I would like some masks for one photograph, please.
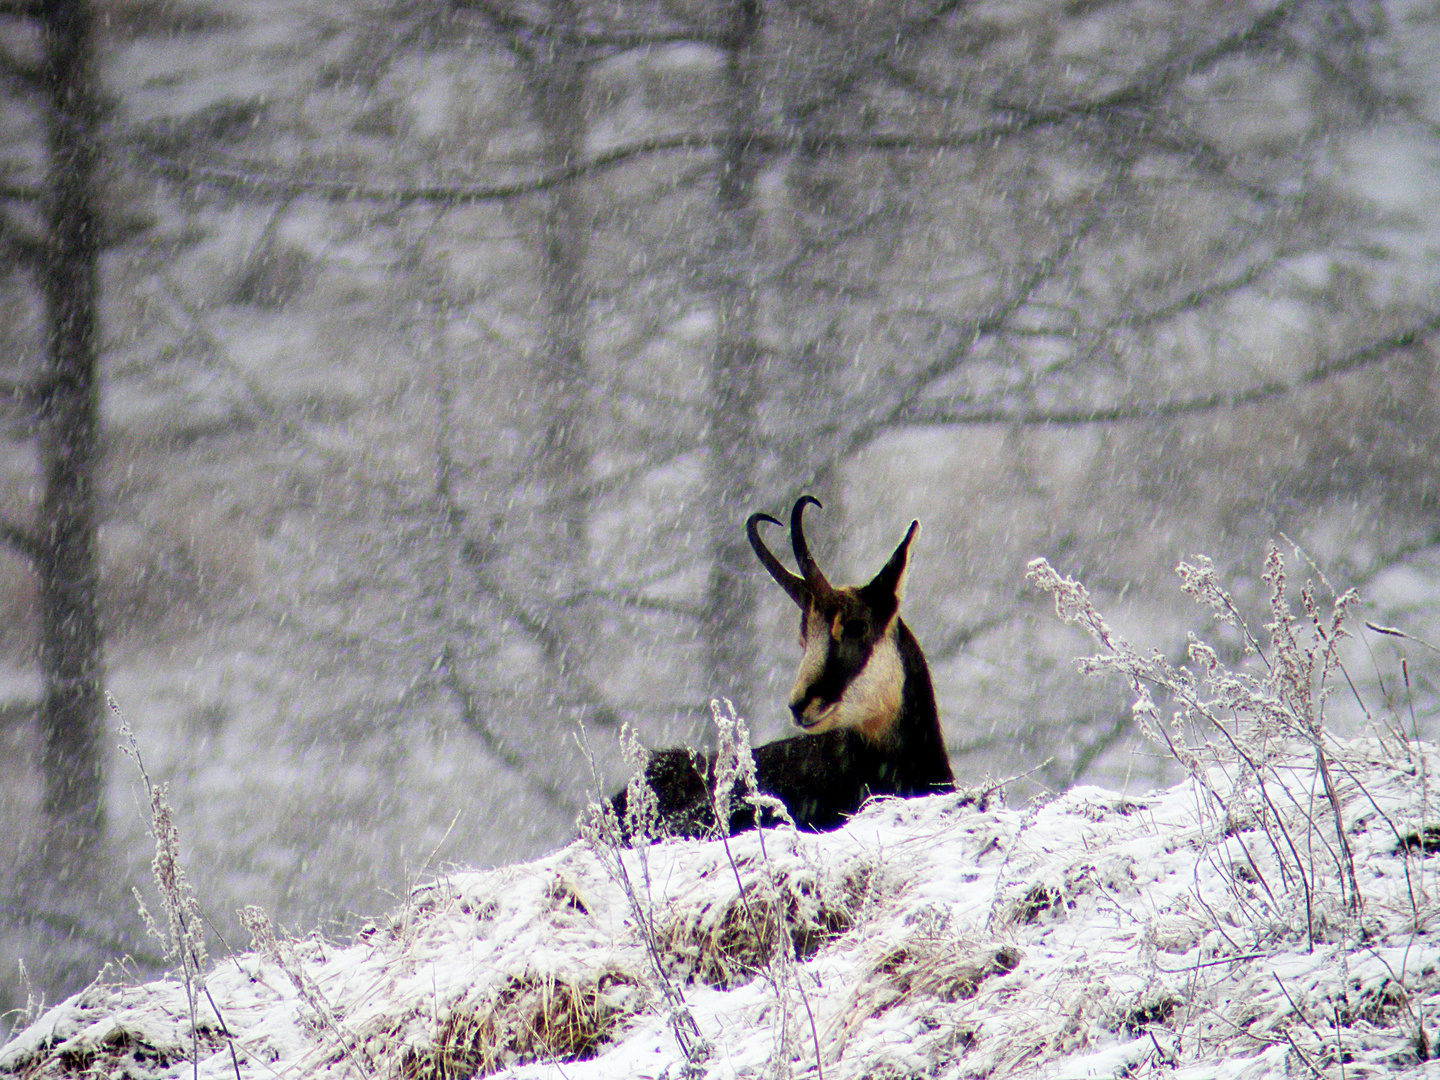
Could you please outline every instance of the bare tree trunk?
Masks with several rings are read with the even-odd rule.
[[[588,382],[586,372],[587,299],[584,270],[587,247],[588,223],[583,196],[577,182],[562,184],[543,198],[541,275],[543,318],[541,363],[543,412],[538,457],[549,503],[563,522],[558,538],[561,548],[556,554],[573,565],[582,565],[586,518],[581,492],[589,466]],[[548,34],[537,45],[532,78],[536,100],[536,115],[545,133],[545,166],[557,170],[579,159],[585,150],[584,74],[574,39],[577,16],[574,0],[554,0]]]
[[[755,500],[758,445],[756,412],[761,396],[756,274],[758,222],[754,202],[760,155],[750,139],[761,102],[753,55],[761,37],[762,13],[759,0],[736,0],[728,35],[725,111],[728,136],[722,150],[717,201],[716,276],[714,282],[719,329],[710,372],[708,441],[711,486],[705,503],[714,547],[705,610],[707,679],[712,692],[732,698],[741,711],[754,717],[756,682],[755,642],[756,574],[742,525]]]
[[[39,6],[44,46],[43,74],[46,97],[49,164],[48,250],[39,273],[47,323],[47,351],[36,394],[42,423],[41,454],[44,484],[36,532],[41,619],[40,662],[45,691],[40,717],[43,810],[50,833],[45,860],[59,884],[91,878],[104,823],[103,807],[104,765],[101,696],[103,653],[98,601],[96,473],[99,455],[98,379],[98,279],[99,221],[93,190],[98,159],[96,138],[97,106],[91,20],[86,0],[52,0]]]
[[[542,343],[540,359],[541,410],[537,468],[540,486],[545,584],[558,595],[576,590],[587,562],[588,501],[586,495],[590,461],[590,390],[587,366],[588,294],[585,271],[590,222],[581,183],[572,180],[546,194],[541,220],[541,267]],[[584,65],[576,39],[578,19],[576,0],[553,0],[548,30],[536,46],[532,71],[536,115],[545,135],[545,168],[559,170],[583,157],[585,142]],[[538,590],[543,632],[563,645],[556,653],[554,675],[563,686],[584,663],[584,634],[574,630],[585,623],[583,608],[572,605],[564,613],[543,602],[545,589]]]

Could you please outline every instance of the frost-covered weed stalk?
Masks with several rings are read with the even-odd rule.
[[[732,701],[725,699],[723,713],[719,702],[711,700],[712,717],[717,729],[716,779],[712,797],[716,836],[721,840],[734,877],[746,921],[764,956],[763,973],[774,994],[780,1012],[769,1072],[775,1077],[788,1076],[795,1056],[791,1031],[793,1012],[790,989],[798,995],[807,1015],[817,1074],[823,1080],[818,1029],[797,968],[796,948],[786,917],[786,903],[778,874],[766,849],[761,822],[766,811],[791,830],[797,827],[783,801],[759,791],[746,721],[736,715]],[[737,785],[743,801],[752,808],[764,869],[755,887],[747,890],[729,843],[730,808]]]
[[[147,792],[156,851],[151,867],[168,925],[163,929],[155,922],[137,886],[131,889],[148,934],[161,943],[166,961],[179,961],[190,1021],[192,1072],[198,1079],[200,1026],[197,1016],[198,996],[203,994],[209,1003],[219,1025],[221,1035],[226,1039],[238,1080],[239,1064],[229,1033],[219,1009],[207,989],[205,978],[208,960],[201,924],[198,901],[180,862],[179,834],[169,800],[168,784],[155,785],[148,774],[137,739],[113,696],[107,693],[106,702],[125,741],[121,749],[134,760]]]
[[[1138,728],[1175,758],[1204,793],[1212,856],[1228,879],[1235,902],[1252,916],[1252,925],[1280,922],[1274,929],[1298,930],[1298,916],[1312,945],[1324,929],[1327,898],[1339,897],[1345,917],[1358,916],[1362,902],[1336,784],[1337,767],[1325,728],[1325,706],[1340,676],[1349,682],[1338,649],[1346,636],[1345,619],[1358,594],[1353,590],[1334,595],[1326,613],[1310,580],[1300,591],[1300,614],[1291,609],[1283,557],[1272,543],[1261,576],[1269,591],[1268,648],[1256,639],[1229,594],[1219,585],[1212,562],[1203,556],[1176,568],[1185,592],[1240,635],[1242,656],[1252,670],[1233,670],[1221,662],[1216,648],[1190,633],[1187,653],[1195,668],[1176,666],[1157,650],[1144,655],[1109,626],[1080,582],[1059,575],[1044,558],[1030,562],[1027,577],[1052,595],[1060,618],[1083,627],[1103,651],[1078,661],[1086,675],[1121,675],[1134,694],[1133,712]],[[1320,790],[1298,790],[1291,781],[1296,753],[1313,754]],[[1244,842],[1243,832],[1258,828],[1278,870],[1263,872],[1261,856]]]
[[[738,903],[751,943],[746,955],[758,959],[758,971],[774,992],[779,1012],[769,1074],[788,1077],[795,1054],[793,1032],[793,997],[799,997],[807,1019],[817,1074],[823,1080],[818,1029],[798,972],[796,946],[791,933],[790,903],[759,831],[763,872],[747,886],[728,842],[732,807],[737,800],[751,808],[758,831],[764,815],[793,830],[796,826],[782,800],[759,791],[747,725],[728,700],[710,702],[717,738],[711,806],[714,821],[709,839],[720,841],[737,886]],[[675,925],[661,923],[663,915],[653,897],[648,846],[668,840],[658,809],[655,793],[646,781],[647,754],[632,731],[622,734],[622,745],[633,774],[627,786],[624,829],[608,799],[591,807],[580,832],[611,878],[622,888],[646,945],[651,972],[668,1007],[670,1025],[692,1075],[701,1075],[714,1047],[703,1036],[684,997],[683,983],[671,973],[673,938],[684,935]],[[634,839],[633,847],[624,842],[627,834]],[[631,873],[632,860],[638,873]]]
[[[612,804],[605,798],[591,805],[580,823],[580,834],[609,877],[621,888],[644,943],[652,978],[666,1004],[667,1020],[685,1062],[685,1076],[701,1076],[713,1048],[701,1033],[680,984],[670,978],[662,955],[650,869],[647,838],[659,836],[660,818],[655,794],[645,779],[645,764],[649,756],[632,728],[622,730],[622,747],[633,772],[628,784],[625,829],[619,820]],[[598,789],[599,779],[594,756],[585,746]],[[637,841],[629,848],[624,839],[626,832]],[[631,860],[638,874],[631,873]]]
[[[315,1030],[332,1042],[352,1064],[362,1078],[371,1076],[375,1071],[358,1039],[343,1025],[318,985],[310,975],[293,942],[276,934],[268,914],[258,905],[248,905],[239,912],[242,923],[251,935],[254,949],[283,971],[295,989],[299,999],[310,1010]]]

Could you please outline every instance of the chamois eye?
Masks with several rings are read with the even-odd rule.
[[[847,619],[843,624],[841,632],[842,638],[853,640],[863,637],[867,631],[867,624],[865,620],[860,618]]]

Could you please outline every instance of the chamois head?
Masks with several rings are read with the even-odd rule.
[[[920,525],[914,521],[885,566],[867,585],[832,587],[814,562],[803,534],[803,513],[806,505],[822,506],[816,498],[805,494],[793,506],[790,525],[791,541],[800,575],[791,572],[764,546],[757,527],[761,521],[782,525],[777,519],[758,512],[747,520],[747,536],[760,561],[801,610],[800,644],[804,653],[788,700],[797,726],[815,735],[835,728],[850,728],[875,744],[890,742],[901,709],[906,675],[901,654],[898,613],[911,544]]]

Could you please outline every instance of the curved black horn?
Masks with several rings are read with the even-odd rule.
[[[789,571],[764,544],[759,535],[758,524],[763,521],[783,526],[781,522],[768,514],[756,512],[747,519],[746,529],[747,537],[759,560],[771,575],[802,610],[809,607],[809,591],[805,580]]]
[[[828,588],[828,583],[812,557],[803,533],[803,512],[806,506],[812,504],[823,509],[823,505],[814,496],[804,495],[797,500],[792,510],[791,519],[791,540],[798,567],[807,585],[813,591],[817,588]]]

